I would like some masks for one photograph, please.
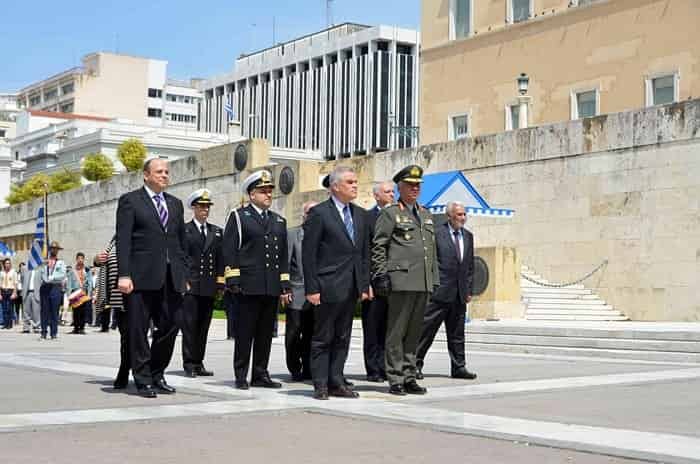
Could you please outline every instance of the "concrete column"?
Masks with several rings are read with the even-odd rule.
[[[518,96],[519,110],[519,115],[518,128],[522,129],[528,127],[528,109],[532,98],[529,96]]]

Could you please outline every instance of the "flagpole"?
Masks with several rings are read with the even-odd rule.
[[[48,260],[49,256],[48,256],[49,234],[48,236],[49,231],[48,224],[48,185],[44,183],[44,194],[43,198],[44,206],[44,239],[43,250],[44,258]]]

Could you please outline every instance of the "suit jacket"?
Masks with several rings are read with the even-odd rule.
[[[185,228],[182,201],[166,192],[163,193],[168,209],[168,221],[164,229],[161,224],[155,205],[143,187],[123,195],[119,198],[116,218],[117,254],[119,277],[130,277],[136,290],[159,290],[166,284],[168,264],[169,264],[175,292],[185,293],[186,288],[186,280],[189,264],[185,249]]]
[[[290,283],[293,296],[293,300],[289,306],[290,308],[299,310],[304,309],[308,309],[309,305],[305,305],[306,300],[303,270],[303,259],[302,244],[304,233],[303,228],[300,228],[288,234],[289,267],[290,275]]]
[[[432,215],[427,209],[420,206],[418,212],[421,221],[416,220],[413,214],[400,200],[398,203],[385,207],[378,216],[375,226],[372,250],[372,275],[388,274],[390,278],[392,291],[431,292],[440,284],[435,243],[435,226]]]
[[[40,303],[40,289],[42,282],[42,268],[40,267],[35,269],[34,270],[34,282],[33,287],[32,298],[35,302]],[[32,271],[28,270],[24,272],[22,280],[22,297],[25,301],[27,298],[30,285],[30,280]]]
[[[256,295],[278,296],[289,289],[289,266],[287,246],[287,231],[286,220],[278,214],[268,210],[269,218],[265,222],[252,205],[237,209],[240,220],[241,232],[240,238],[235,214],[230,214],[224,232],[224,245],[225,280],[227,286],[238,285],[243,294]]]
[[[222,246],[223,242],[223,230],[218,226],[207,223],[207,232],[206,239],[202,241],[201,232],[193,221],[186,223],[185,232],[185,248],[190,264],[188,279],[190,286],[189,293],[195,295],[213,297],[218,287],[224,287],[224,267]]]
[[[462,228],[463,240],[463,254],[461,263],[458,259],[453,237],[448,222],[438,227],[436,234],[437,250],[440,278],[440,287],[431,295],[434,301],[445,303],[451,303],[458,299],[462,302],[466,302],[466,297],[471,296],[474,267],[473,242],[473,235],[466,229]]]
[[[304,232],[302,250],[304,266],[303,270],[306,294],[320,293],[322,303],[334,303],[344,301],[355,291],[359,297],[362,292],[368,292],[369,284],[369,232],[365,210],[351,203],[350,208],[353,221],[354,243],[350,238],[332,197],[311,209],[303,226]]]

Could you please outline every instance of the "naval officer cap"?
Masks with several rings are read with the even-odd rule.
[[[211,205],[215,204],[211,200],[211,194],[210,190],[203,188],[205,189],[199,189],[193,192],[188,196],[186,205],[187,204],[191,210],[195,204],[206,205]]]
[[[246,193],[250,193],[253,189],[257,188],[270,187],[275,187],[272,175],[269,171],[265,170],[261,170],[255,172],[249,176],[245,179],[242,185],[242,191]]]
[[[411,183],[423,183],[423,170],[420,166],[416,165],[409,165],[401,170],[393,177],[393,181],[398,184],[400,181]]]

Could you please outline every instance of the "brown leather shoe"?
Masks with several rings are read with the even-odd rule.
[[[329,390],[329,394],[330,396],[346,398],[359,398],[359,394],[346,386],[339,386],[341,387],[336,387]]]

